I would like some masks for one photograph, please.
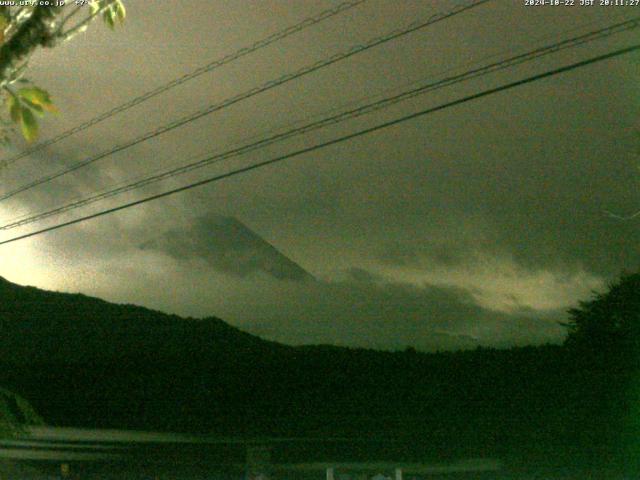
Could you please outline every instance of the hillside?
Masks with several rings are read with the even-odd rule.
[[[231,436],[387,436],[429,439],[428,448],[443,454],[499,454],[510,451],[556,452],[576,445],[609,448],[619,427],[617,412],[625,407],[619,392],[636,372],[623,369],[615,372],[596,366],[576,368],[579,363],[565,347],[553,346],[424,354],[410,350],[395,353],[325,346],[290,347],[266,341],[241,331],[216,318],[186,319],[131,305],[118,305],[82,295],[50,292],[13,284],[3,279],[0,283],[0,317],[1,339],[0,384],[26,397],[49,423],[56,425],[204,432]]]
[[[211,317],[203,319],[183,318],[132,305],[118,305],[80,294],[66,294],[19,286],[0,277],[0,362],[21,365],[45,362],[50,363],[106,363],[119,362],[127,358],[145,359],[155,361],[172,358],[202,358],[227,352],[248,354],[253,353],[257,354],[266,349],[279,349],[275,343],[265,341],[235,328],[219,319]]]

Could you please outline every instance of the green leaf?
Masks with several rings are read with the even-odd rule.
[[[103,18],[108,27],[112,30],[115,30],[115,12],[113,8],[114,7],[108,7],[103,13]]]
[[[118,20],[121,24],[125,22],[124,21],[126,16],[126,10],[124,5],[121,0],[117,0],[115,3],[115,13]]]
[[[36,105],[36,110],[41,111],[45,110],[51,112],[57,111],[56,107],[53,104],[47,91],[44,90],[37,87],[30,87],[28,88],[22,88],[18,90],[18,96],[22,98],[26,102],[28,102],[29,106]]]
[[[110,29],[115,30],[116,22],[122,24],[126,16],[126,10],[121,0],[116,0],[109,5],[103,12],[103,18],[105,22]]]
[[[20,123],[22,118],[22,108],[19,101],[17,97],[10,93],[8,103],[11,120],[15,123]]]
[[[40,105],[51,104],[51,100],[49,94],[44,90],[37,87],[28,87],[19,89],[17,93],[21,98]]]
[[[28,142],[33,142],[37,138],[38,132],[38,124],[36,118],[28,108],[22,108],[22,116],[20,124],[21,130],[24,137]]]
[[[42,106],[34,103],[26,99],[23,99],[23,103],[28,106],[31,110],[41,117],[44,115],[44,110]]]

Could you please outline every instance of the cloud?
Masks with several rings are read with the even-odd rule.
[[[394,266],[416,266],[421,265],[427,267],[436,265],[438,266],[455,267],[472,261],[477,254],[474,250],[474,246],[461,241],[455,242],[436,241],[427,239],[420,241],[405,239],[407,240],[397,240],[386,244],[379,248],[378,258],[382,263]]]
[[[276,279],[265,272],[255,272],[244,277],[213,270],[205,263],[195,265],[189,261],[158,257],[159,253],[149,250],[145,261],[166,266],[162,269],[142,276],[139,268],[127,271],[128,285],[119,287],[105,280],[96,282],[121,301],[155,305],[162,310],[199,317],[215,315],[236,326],[266,338],[292,344],[317,344],[321,343],[387,349],[402,349],[409,346],[428,351],[443,349],[473,348],[479,345],[500,346],[520,345],[562,341],[564,333],[556,321],[564,319],[563,311],[541,312],[524,310],[511,313],[496,311],[480,306],[471,292],[463,288],[425,284],[419,286],[394,280],[361,268],[351,268],[337,278],[302,282]],[[155,293],[150,293],[144,282],[156,285]]]
[[[361,269],[346,272],[343,279],[309,283],[305,285],[285,284],[275,290],[255,288],[256,294],[243,300],[243,312],[252,312],[249,317],[242,318],[233,312],[233,305],[228,305],[227,317],[232,318],[248,330],[275,340],[298,344],[325,343],[368,347],[400,349],[410,345],[423,350],[471,348],[481,345],[502,346],[563,341],[563,330],[555,321],[564,317],[560,312],[550,315],[546,312],[537,317],[534,312],[518,312],[511,314],[480,307],[470,292],[460,288],[425,284],[418,286],[394,281]],[[275,304],[263,295],[272,295],[279,300]]]

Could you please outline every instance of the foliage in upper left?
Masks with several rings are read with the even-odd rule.
[[[25,140],[30,143],[36,140],[39,132],[38,118],[57,111],[48,92],[34,84],[24,77],[31,56],[39,48],[53,48],[85,31],[95,19],[101,18],[109,28],[115,29],[116,25],[124,22],[126,11],[121,0],[94,0],[73,6],[0,6],[0,101],[5,106],[0,112],[0,143],[6,144],[10,143],[13,132],[18,126]]]

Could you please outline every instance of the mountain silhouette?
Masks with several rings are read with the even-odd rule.
[[[20,365],[44,362],[55,363],[110,362],[129,357],[156,359],[207,356],[226,351],[250,353],[259,352],[266,348],[275,348],[276,344],[245,333],[214,317],[200,319],[184,318],[132,305],[120,305],[80,294],[59,293],[15,285],[0,276],[0,361]]]
[[[279,280],[308,281],[313,279],[312,275],[236,218],[218,215],[209,215],[198,219],[189,228],[168,230],[156,238],[141,245],[141,249],[151,249],[161,251],[179,260],[204,260],[213,268],[221,272],[242,277],[260,272],[271,276]]]

